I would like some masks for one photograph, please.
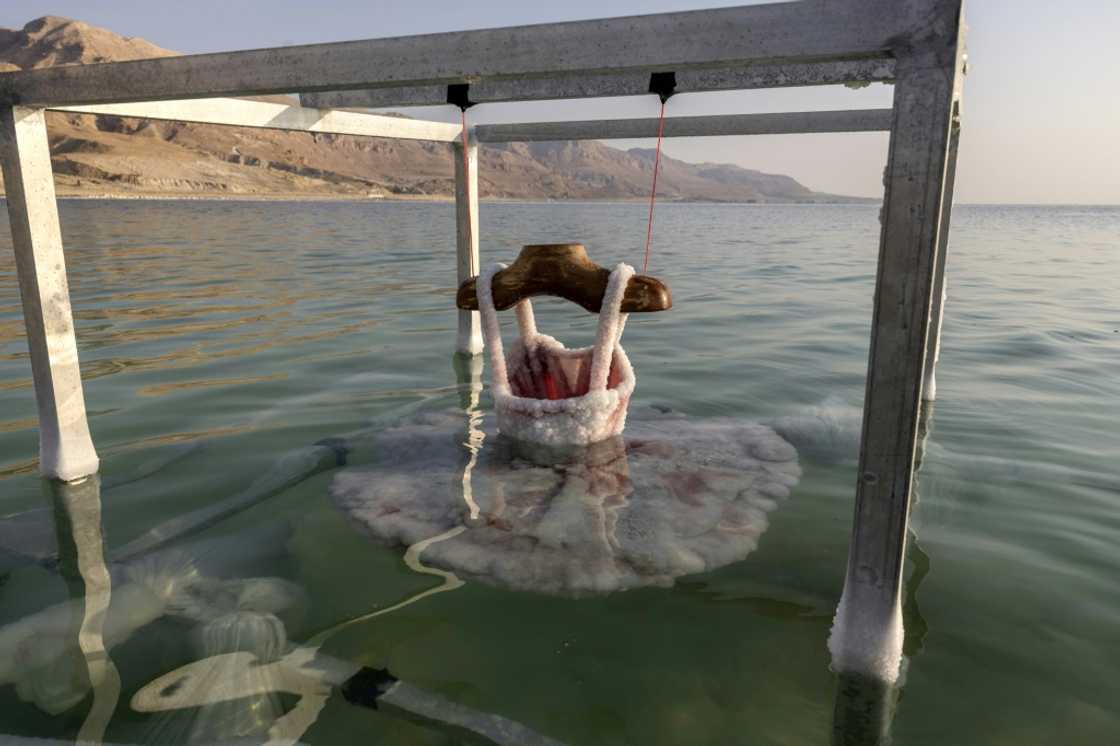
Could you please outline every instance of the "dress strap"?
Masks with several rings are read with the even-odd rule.
[[[530,300],[527,298],[515,304],[515,312],[520,335],[526,345],[530,345],[538,334],[538,330],[535,321],[534,311]]]
[[[510,388],[506,366],[500,328],[492,294],[492,279],[497,272],[505,268],[505,264],[498,263],[489,266],[481,273],[476,284],[476,290],[481,314],[482,328],[485,344],[490,357],[491,369],[491,384],[494,389],[509,392]],[[531,307],[528,311],[530,323],[532,323]],[[518,319],[521,324],[521,314],[519,306]]]
[[[634,268],[624,263],[619,263],[612,272],[602,302],[597,335],[593,351],[589,387],[589,391],[601,391],[606,389],[614,351],[620,340],[628,314],[621,313],[621,306],[629,280],[635,275]]]

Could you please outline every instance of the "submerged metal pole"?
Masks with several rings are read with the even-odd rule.
[[[96,475],[74,484],[55,482],[50,484],[58,536],[60,571],[70,587],[72,596],[81,610],[81,617],[75,620],[74,640],[67,640],[66,644],[74,643],[84,659],[88,683],[93,695],[91,705],[76,738],[76,743],[100,744],[119,701],[121,690],[120,675],[109,654],[105,637],[112,593],[112,583],[105,556],[103,533],[100,476]],[[54,694],[59,698],[58,706],[66,706],[65,696],[84,696],[84,682],[70,682],[70,686],[78,688],[66,693],[66,687],[60,686]]]
[[[98,472],[99,462],[88,428],[53,179],[44,113],[43,109],[18,107],[0,107],[0,156],[6,188],[8,211],[29,348],[39,420],[40,472],[46,477],[74,481]]]
[[[954,102],[963,65],[960,0],[940,0],[928,15],[924,37],[899,58],[893,124],[886,175],[880,252],[876,284],[854,518],[845,583],[829,641],[834,668],[843,673],[860,673],[891,682],[898,678],[904,633],[901,610],[902,571],[904,562],[933,288],[943,222],[942,208],[948,164]]]
[[[453,143],[455,168],[457,249],[457,285],[479,274],[478,201],[478,147],[472,136],[466,147],[465,157],[463,143]],[[458,329],[456,345],[456,352],[467,354],[477,354],[483,351],[480,312],[459,310],[458,315]]]

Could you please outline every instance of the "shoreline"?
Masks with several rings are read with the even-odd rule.
[[[217,192],[179,193],[115,193],[60,192],[55,193],[58,201],[192,201],[239,202],[385,202],[454,204],[454,198],[447,195],[404,195],[370,196],[351,194],[250,193],[236,194]],[[855,197],[850,199],[793,201],[745,202],[705,200],[678,200],[659,198],[658,205],[685,204],[753,206],[795,205],[860,205],[881,204],[882,197]],[[570,204],[648,204],[648,198],[544,198],[482,197],[480,203],[536,204],[563,203]],[[1030,203],[958,202],[957,206],[1008,207],[1078,207],[1118,209],[1120,204],[1108,203]],[[6,201],[6,195],[0,191],[0,202]]]
[[[249,193],[235,194],[216,192],[180,193],[130,193],[110,192],[102,193],[56,192],[56,200],[63,201],[206,201],[231,202],[319,202],[430,203],[455,204],[455,198],[450,195],[402,195],[370,196],[354,194]],[[816,204],[839,205],[849,204],[862,205],[881,202],[881,198],[854,198],[839,200],[759,201],[739,202],[735,201],[659,199],[657,204],[754,205],[812,205]],[[520,203],[543,204],[555,203],[618,204],[648,204],[648,198],[540,198],[482,197],[479,201],[483,203]],[[0,192],[0,200],[6,200],[6,195]]]

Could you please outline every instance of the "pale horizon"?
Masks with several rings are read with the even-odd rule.
[[[956,197],[958,204],[1120,205],[1120,95],[1120,66],[1111,58],[1112,35],[1120,25],[1120,4],[1091,0],[1080,4],[1080,14],[1054,3],[988,0],[966,4],[970,73],[966,79]],[[436,0],[416,0],[406,5],[333,0],[312,4],[287,0],[221,3],[203,0],[188,5],[154,5],[133,0],[96,4],[74,0],[29,0],[0,9],[0,27],[17,28],[44,14],[69,17],[186,54],[614,16],[756,3],[701,0],[616,1],[607,6],[582,0],[544,8],[504,1],[474,4]],[[864,197],[880,197],[887,133],[832,134],[670,139],[664,145],[665,154],[685,161],[729,163],[765,172],[787,174],[816,191]],[[840,86],[680,95],[670,100],[667,116],[727,113],[890,107],[892,86],[877,84],[855,92]],[[475,123],[645,116],[656,115],[657,101],[652,97],[481,105],[470,111]],[[400,109],[409,115],[452,120],[459,115],[449,107]],[[650,140],[609,141],[615,147],[650,146]]]

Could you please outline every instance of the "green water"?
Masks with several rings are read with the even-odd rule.
[[[877,206],[716,206],[660,205],[651,270],[672,285],[676,307],[670,313],[630,318],[624,342],[639,376],[633,407],[666,406],[697,421],[718,416],[791,421],[804,475],[747,560],[664,587],[573,600],[470,583],[338,631],[322,647],[331,656],[378,668],[475,710],[504,715],[566,744],[815,744],[858,735],[836,715],[838,686],[825,645],[842,582],[849,533],[878,234]],[[949,294],[936,402],[922,468],[907,577],[905,677],[889,700],[895,744],[1102,744],[1120,741],[1120,549],[1120,274],[1117,270],[1120,208],[963,207],[953,215]],[[90,424],[102,461],[101,524],[109,554],[161,522],[255,488],[287,453],[421,409],[456,406],[463,392],[452,364],[453,206],[421,204],[67,202],[61,212]],[[181,543],[212,539],[232,545],[237,577],[280,576],[307,595],[285,621],[293,643],[440,584],[406,567],[400,549],[377,546],[349,524],[327,498],[330,470],[319,473]],[[35,408],[7,227],[0,234],[0,517],[29,527],[0,533],[17,551],[0,588],[0,624],[8,625],[82,592],[71,571],[17,558],[54,552],[60,501],[36,475]],[[640,205],[487,203],[482,210],[483,261],[510,260],[521,243],[581,239],[600,263],[639,260],[645,215]],[[122,688],[105,733],[105,741],[179,743],[198,737],[198,712],[144,714],[129,707],[132,695],[151,680],[192,660],[191,626],[167,617],[142,626],[109,650]],[[485,744],[436,722],[356,707],[335,692],[299,741],[311,744]],[[52,716],[26,701],[15,681],[0,684],[0,733],[72,740],[87,720],[91,696]],[[570,343],[590,341],[596,319],[560,302],[541,302],[540,325]],[[32,656],[26,645],[0,654]]]

